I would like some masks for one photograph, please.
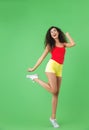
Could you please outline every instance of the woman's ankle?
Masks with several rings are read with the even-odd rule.
[[[52,114],[51,119],[56,119],[56,115],[54,114]]]

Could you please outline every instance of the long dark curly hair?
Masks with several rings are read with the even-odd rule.
[[[51,26],[48,30],[45,37],[45,48],[48,44],[52,50],[53,47],[55,47],[55,40],[51,37],[51,33],[50,32],[52,28],[55,28],[59,33],[59,37],[58,35],[59,42],[63,43],[66,42],[67,42],[66,36],[65,35],[60,28],[53,26]]]

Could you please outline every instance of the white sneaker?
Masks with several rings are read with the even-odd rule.
[[[56,120],[57,119],[51,119],[50,117],[50,121],[54,128],[59,128],[60,127]]]
[[[37,77],[38,79],[38,75],[36,74],[32,75],[26,75],[26,78],[30,78],[32,80],[36,79]]]

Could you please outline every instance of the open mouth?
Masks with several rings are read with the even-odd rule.
[[[55,34],[53,35],[54,39],[57,35]]]
[[[57,35],[55,34],[52,36],[55,37]]]

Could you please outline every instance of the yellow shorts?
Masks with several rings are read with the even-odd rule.
[[[62,77],[62,72],[63,64],[60,64],[55,61],[51,59],[50,59],[48,63],[47,64],[45,71],[46,72],[50,72],[55,73],[56,76]]]

